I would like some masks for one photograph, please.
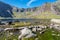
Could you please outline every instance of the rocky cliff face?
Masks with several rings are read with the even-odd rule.
[[[52,4],[52,6],[54,10],[57,15],[60,15],[60,0],[56,1],[56,2]]]
[[[13,7],[13,11],[16,12],[26,12],[30,11],[31,12],[35,11],[37,7],[31,8],[26,8],[28,9],[21,8]]]

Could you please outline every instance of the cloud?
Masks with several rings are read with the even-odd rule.
[[[27,4],[27,6],[30,6],[31,3],[37,1],[35,0],[30,0]]]

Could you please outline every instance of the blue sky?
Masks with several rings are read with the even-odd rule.
[[[40,6],[43,4],[47,2],[51,3],[57,1],[55,0],[0,0],[1,1],[11,5],[12,6],[14,6],[20,8],[28,8]]]

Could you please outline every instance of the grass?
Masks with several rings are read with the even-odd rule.
[[[40,32],[37,32],[37,36],[38,40],[60,40],[60,36],[56,36],[58,34],[60,34],[60,32],[56,31],[58,30],[48,29],[45,33],[41,34],[38,33]],[[13,36],[5,37],[7,36],[0,37],[0,40],[6,40],[4,39],[9,40],[18,40],[18,36],[16,35],[11,35]],[[35,40],[36,36],[35,38],[33,37],[31,38],[27,38],[29,39],[23,38],[23,40]],[[57,34],[53,36],[50,34],[54,34],[52,33]],[[53,31],[55,32],[52,32]]]
[[[42,19],[49,19],[56,18],[60,18],[60,16],[50,12],[42,12],[42,13],[36,16],[33,16],[33,18]]]
[[[13,23],[9,26],[18,27],[29,26],[32,24],[29,22],[15,22]]]
[[[49,19],[56,18],[60,18],[60,15],[56,15],[56,14],[49,11],[46,11],[41,13],[35,12],[20,12],[22,13],[17,12],[13,12],[13,18],[18,19],[22,19],[29,18],[42,19]],[[4,19],[6,18],[0,17],[0,19]],[[35,14],[37,15],[34,15]],[[8,17],[8,19],[9,19],[9,18]]]
[[[23,13],[25,12],[21,13],[18,13],[14,12],[14,16],[16,17],[13,18],[30,18],[41,19],[49,19],[56,18],[60,18],[60,16],[56,14],[49,11],[45,11],[47,12],[37,13],[33,12],[29,12]],[[38,15],[33,15],[36,14]]]

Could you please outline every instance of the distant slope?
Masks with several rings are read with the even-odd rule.
[[[24,10],[24,12],[18,12],[20,13],[14,12],[15,18],[30,18],[43,19],[47,19],[56,18],[60,18],[60,10],[59,12],[60,9],[56,6],[58,5],[47,3],[39,7],[35,7],[34,11],[33,12],[33,8],[28,9],[30,8]],[[26,10],[27,10],[27,11],[26,12]],[[17,14],[16,15],[16,13],[17,13]]]
[[[47,19],[56,18],[60,18],[60,9],[59,5],[60,3],[56,2],[51,4],[52,3],[46,3],[43,5],[39,7],[29,8],[25,9],[23,8],[16,8],[18,7],[11,6],[8,4],[1,2],[0,3],[0,18],[15,18],[16,20],[16,18],[20,19],[25,18],[23,19],[27,18],[31,18],[42,19]]]

